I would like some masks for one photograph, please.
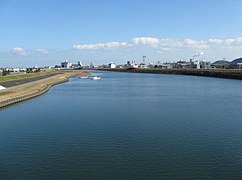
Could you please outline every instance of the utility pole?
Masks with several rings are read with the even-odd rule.
[[[224,60],[223,65],[223,69],[225,69],[225,62],[226,58],[223,58],[223,62]]]

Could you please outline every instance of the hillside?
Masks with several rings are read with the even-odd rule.
[[[237,59],[236,59],[231,62],[233,64],[242,63],[242,57]]]
[[[225,60],[217,60],[219,61],[215,61],[215,62],[211,64],[219,64],[223,65],[226,64],[230,64],[230,62]]]

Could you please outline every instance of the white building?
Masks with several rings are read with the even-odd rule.
[[[211,69],[211,63],[209,62],[201,62],[201,67],[204,69]]]
[[[167,69],[174,68],[175,67],[175,63],[166,62],[161,65],[160,62],[159,64],[158,62],[157,67],[161,67]]]
[[[144,63],[140,63],[139,68],[147,68],[147,65]]]
[[[198,70],[199,69],[201,68],[200,63],[200,61],[195,61],[194,64]]]
[[[12,68],[12,72],[16,73],[20,72],[20,68]]]
[[[112,62],[111,61],[108,65],[108,68],[116,68],[116,64]]]
[[[138,64],[135,63],[135,61],[127,61],[127,67],[130,68],[138,68]]]

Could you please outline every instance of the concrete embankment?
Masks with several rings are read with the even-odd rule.
[[[38,89],[37,91],[29,93],[29,94],[18,96],[14,98],[13,98],[3,101],[0,102],[0,108],[2,108],[19,102],[30,99],[34,97],[40,96],[41,95],[45,93],[53,86],[57,84],[63,83],[69,80],[67,78],[66,80],[56,81],[58,82],[53,82],[49,84],[48,83],[46,84],[45,85],[42,89]]]
[[[80,74],[80,72],[68,72],[63,74],[36,81],[26,84],[14,87],[4,90],[0,92],[0,108],[2,108],[19,102],[33,98],[41,95],[45,93],[53,86],[57,84],[63,83],[68,81],[70,77],[77,76],[86,76],[90,74],[89,72],[84,72]]]
[[[120,69],[116,68],[117,69],[108,69],[104,68],[106,69],[97,69],[100,70],[109,71],[120,72],[124,72],[143,73],[164,74],[172,74],[183,75],[202,76],[209,77],[220,78],[235,79],[242,80],[242,70],[232,70],[214,69],[162,69],[158,68],[146,69],[128,69],[124,68]]]

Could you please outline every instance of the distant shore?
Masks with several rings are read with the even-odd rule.
[[[242,80],[242,70],[222,69],[172,69],[150,68],[140,69],[136,68],[130,69],[132,68],[112,68],[114,69],[107,68],[103,68],[101,69],[96,69],[99,70],[107,71],[120,72],[141,73],[163,74],[172,74],[183,75],[202,76],[209,77],[220,78],[233,79]]]
[[[36,97],[45,93],[53,86],[57,84],[63,83],[68,81],[70,77],[79,76],[87,76],[91,74],[90,72],[80,71],[64,71],[66,72],[59,73],[50,77],[47,77],[43,79],[41,77],[40,80],[33,80],[32,82],[24,83],[21,85],[16,86],[8,88],[4,90],[0,91],[0,108],[2,108],[22,101]]]

